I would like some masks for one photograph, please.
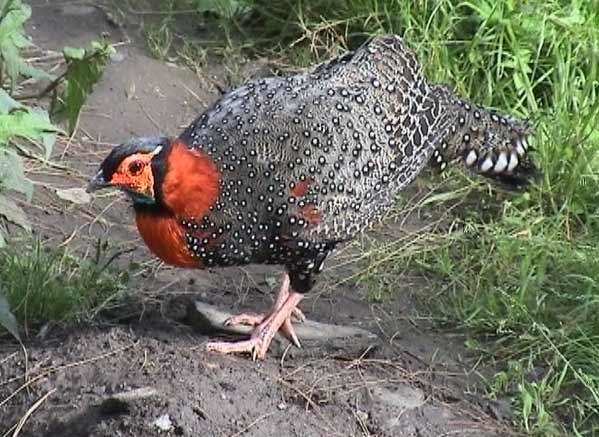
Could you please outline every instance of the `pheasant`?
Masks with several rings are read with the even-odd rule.
[[[89,183],[88,191],[112,186],[125,192],[132,201],[138,230],[150,251],[167,264],[187,268],[205,268],[261,264],[284,265],[285,273],[273,308],[265,315],[240,314],[226,323],[254,325],[250,338],[239,342],[208,342],[207,350],[225,353],[251,353],[253,359],[264,359],[274,335],[279,332],[300,347],[292,322],[305,317],[296,305],[311,290],[327,256],[339,245],[346,242],[379,221],[392,206],[395,195],[411,183],[430,161],[442,170],[450,163],[462,162],[469,170],[512,186],[526,186],[536,168],[528,156],[528,138],[533,132],[528,123],[503,116],[461,100],[447,87],[428,83],[415,55],[399,36],[374,37],[358,48],[302,74],[260,79],[226,93],[176,138],[137,138],[113,148]]]

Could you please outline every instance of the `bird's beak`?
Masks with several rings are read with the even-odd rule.
[[[104,176],[102,171],[100,171],[90,180],[87,187],[86,192],[90,193],[106,187],[110,186],[111,184],[105,180]]]

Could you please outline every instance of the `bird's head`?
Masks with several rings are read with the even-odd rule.
[[[98,172],[89,182],[87,191],[90,192],[105,188],[117,188],[128,194],[135,203],[142,204],[155,204],[160,192],[165,170],[166,158],[171,144],[169,139],[164,137],[157,137],[153,138],[137,138],[115,147],[103,161]]]
[[[220,173],[210,157],[198,150],[191,149],[181,140],[162,137],[137,138],[115,147],[101,163],[99,170],[89,183],[87,191],[90,192],[105,188],[116,188],[122,190],[133,200],[134,206],[143,208],[148,207],[168,212],[181,217],[201,217],[215,202],[219,194]]]

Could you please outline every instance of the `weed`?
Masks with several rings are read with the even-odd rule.
[[[144,31],[147,46],[151,54],[156,58],[160,60],[165,60],[170,52],[173,41],[173,36],[171,32],[169,22],[170,20],[165,18],[161,23],[153,25],[147,25]]]
[[[186,40],[177,51],[177,56],[180,62],[181,62],[186,66],[197,74],[199,74],[205,66],[207,62],[208,51],[197,43],[193,43]]]
[[[54,122],[68,120],[68,134],[72,134],[76,127],[80,112],[88,96],[92,92],[93,86],[101,79],[105,67],[108,62],[110,55],[114,53],[114,49],[109,43],[93,41],[89,49],[66,47],[63,51],[67,67],[62,76],[66,85],[63,92],[52,100],[51,114]]]
[[[22,144],[32,145],[44,153],[41,161],[49,160],[59,130],[51,121],[47,111],[37,108],[31,108],[17,101],[39,99],[53,91],[54,121],[64,118],[69,120],[69,131],[73,132],[85,99],[101,75],[112,48],[106,44],[93,43],[92,50],[65,48],[64,54],[67,65],[66,71],[56,78],[30,66],[22,56],[23,49],[31,45],[25,33],[25,23],[31,15],[31,8],[19,0],[0,1],[0,248],[6,246],[7,222],[14,223],[29,232],[30,226],[26,213],[8,194],[20,193],[30,201],[33,193],[33,184],[25,175],[22,160],[16,150],[32,155]],[[48,295],[45,286],[55,280],[54,258],[42,258],[39,246],[31,255],[6,249],[0,253],[0,324],[19,339],[16,320],[11,306],[16,300],[26,321],[42,317],[64,316],[60,310],[75,308],[76,304],[68,299],[69,289],[51,288]],[[9,81],[10,91],[14,93],[19,80],[23,78],[51,78],[51,83],[40,94],[11,96],[5,88],[5,78]],[[65,83],[64,91],[58,94],[58,86]],[[42,262],[48,262],[48,266],[41,266]]]
[[[14,149],[23,151],[22,143],[33,146],[44,153],[43,161],[49,159],[56,139],[56,135],[60,130],[53,123],[67,118],[69,122],[69,132],[72,133],[85,99],[101,76],[103,69],[113,48],[105,43],[92,43],[92,50],[65,48],[64,55],[67,65],[66,71],[56,78],[30,66],[22,56],[23,49],[31,45],[25,33],[24,27],[31,14],[31,8],[19,0],[0,1],[0,247],[5,245],[6,221],[16,224],[24,229],[29,230],[29,223],[24,212],[6,193],[17,192],[24,195],[30,201],[34,186],[25,176],[21,159]],[[15,90],[18,80],[24,78],[41,78],[52,79],[51,83],[40,94],[11,96],[5,88],[5,74],[10,83],[10,92]],[[47,111],[39,108],[31,108],[18,101],[38,99],[54,91],[52,122]],[[57,92],[59,85],[66,84],[62,93]],[[17,139],[21,143],[16,147],[10,147]]]
[[[63,322],[75,322],[90,319],[100,311],[109,307],[117,297],[123,293],[128,279],[128,271],[116,272],[108,269],[111,259],[106,260],[102,255],[107,248],[98,245],[95,260],[82,260],[64,251],[44,248],[39,242],[23,244],[19,249],[7,248],[0,251],[0,283],[11,310],[26,333],[48,321]]]

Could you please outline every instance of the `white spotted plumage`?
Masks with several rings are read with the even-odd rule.
[[[469,166],[487,172],[494,166],[499,173],[512,166],[513,155],[508,163],[504,154],[496,164],[489,156],[494,148],[505,145],[510,132],[519,130],[504,118],[459,100],[451,91],[428,83],[416,58],[399,37],[376,37],[356,50],[299,75],[267,78],[251,82],[226,94],[193,123],[180,137],[188,145],[207,154],[218,167],[221,177],[221,192],[208,217],[189,220],[185,226],[192,228],[186,237],[187,246],[209,266],[254,263],[285,264],[289,270],[306,275],[318,271],[327,255],[341,242],[352,238],[382,217],[392,205],[396,194],[414,180],[430,160],[444,170],[450,162],[460,158]],[[224,239],[229,243],[225,247],[209,244]]]

